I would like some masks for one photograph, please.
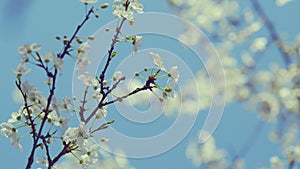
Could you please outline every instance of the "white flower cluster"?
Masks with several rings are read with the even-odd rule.
[[[101,150],[99,151],[102,157],[102,160],[98,160],[94,166],[91,166],[88,168],[93,169],[135,169],[135,167],[131,166],[128,159],[125,156],[126,154],[120,150],[116,152],[119,155],[112,155],[104,150],[99,149]],[[66,168],[81,169],[83,166],[77,163],[74,158],[69,155],[68,155],[65,160],[61,163],[59,164],[62,168]],[[109,149],[107,146],[106,149]]]
[[[66,35],[62,41],[63,49],[59,54],[49,51],[41,53],[42,46],[36,43],[19,46],[18,51],[21,55],[21,62],[13,72],[17,74],[17,78],[16,85],[19,91],[23,103],[18,112],[13,112],[10,119],[6,122],[1,123],[1,134],[10,139],[11,143],[17,148],[22,150],[19,133],[20,129],[27,128],[27,132],[24,136],[28,135],[32,136],[33,145],[32,150],[28,158],[27,168],[32,168],[34,165],[57,169],[62,168],[61,165],[56,165],[59,159],[66,155],[72,154],[78,161],[81,167],[88,168],[95,164],[99,164],[99,157],[100,149],[99,145],[92,141],[91,137],[95,138],[93,134],[98,131],[106,128],[115,121],[114,120],[98,125],[107,115],[107,106],[122,99],[108,100],[109,96],[112,92],[125,78],[121,71],[116,71],[111,79],[107,78],[107,72],[111,59],[116,56],[115,45],[121,41],[118,37],[122,35],[121,30],[124,21],[128,20],[130,24],[134,24],[134,12],[143,13],[143,5],[137,0],[114,0],[113,9],[113,14],[118,18],[122,18],[122,24],[118,24],[109,51],[108,61],[100,76],[96,77],[90,74],[87,70],[87,66],[91,64],[89,57],[91,47],[88,43],[84,43],[77,35],[83,24],[94,14],[96,18],[100,16],[94,13],[97,10],[106,8],[110,5],[106,2],[94,10],[93,6],[87,11],[88,4],[96,4],[99,0],[79,0],[86,5],[86,14],[83,21],[77,28],[69,40]],[[70,98],[66,97],[58,100],[56,86],[57,88],[58,75],[62,75],[64,62],[63,59],[69,56],[77,61],[76,66],[76,70],[79,74],[78,79],[85,84],[84,95],[82,99],[72,98],[77,102],[81,105],[75,107],[72,103]],[[147,89],[152,89],[148,86],[158,88],[164,92],[166,97],[172,94],[171,86],[178,82],[179,74],[175,66],[171,68],[169,72],[163,67],[159,55],[153,53],[156,68],[159,68],[169,78],[167,87],[162,88],[156,84],[154,74],[146,83]],[[22,76],[28,74],[31,70],[28,65],[41,69],[47,79],[41,81],[46,83],[48,89],[47,96],[42,92],[28,80],[23,80]],[[100,163],[103,168],[111,167],[120,168],[133,168],[128,163],[127,158],[116,157],[113,159],[109,159]],[[125,41],[130,42],[133,46],[133,53],[136,53],[142,42],[142,36],[134,35],[136,36],[124,36]],[[78,112],[81,122],[79,126],[71,127],[69,125],[70,118],[68,118],[70,112]],[[52,149],[52,143],[57,141],[62,142],[62,150],[55,155]],[[88,107],[91,98],[97,100],[98,105],[94,107]],[[40,150],[45,152],[45,156],[41,158],[36,157]],[[72,53],[76,48],[74,41],[80,45],[77,49],[76,57]],[[102,138],[99,140],[104,143],[110,139]],[[88,89],[94,89],[93,93],[88,95]],[[90,36],[86,39],[93,40],[96,37]],[[55,39],[62,40],[58,35]],[[86,111],[91,111],[89,115]],[[64,135],[60,135],[63,130]],[[131,95],[127,93],[127,97]]]
[[[190,141],[186,150],[186,156],[194,162],[192,163],[196,166],[204,165],[206,168],[211,169],[223,169],[227,168],[226,162],[225,157],[226,159],[226,153],[224,150],[216,148],[215,139],[212,137],[204,143],[199,145],[198,140],[194,140]]]
[[[300,95],[299,64],[299,59],[294,59],[299,57],[299,38],[296,39],[296,43],[290,44],[280,37],[280,33],[276,31],[276,25],[271,23],[273,19],[268,18],[269,12],[263,13],[264,7],[256,0],[251,1],[252,5],[252,9],[248,7],[243,8],[243,4],[235,0],[225,0],[221,1],[213,0],[203,0],[199,1],[193,0],[170,0],[173,7],[180,16],[187,18],[197,24],[208,36],[211,41],[215,44],[224,68],[226,79],[226,99],[227,103],[234,103],[246,102],[252,110],[258,114],[261,119],[268,123],[272,122],[278,125],[278,131],[272,131],[271,139],[279,141],[284,152],[289,152],[285,159],[280,156],[275,156],[270,158],[271,168],[275,169],[291,167],[291,164],[299,164],[296,159],[299,159],[297,151],[297,147],[293,141],[299,140],[299,133],[293,130],[299,130]],[[180,101],[187,112],[197,112],[209,108],[211,102],[211,98],[218,92],[223,92],[217,89],[209,90],[211,88],[209,78],[207,74],[204,70],[200,70],[197,75],[196,79],[198,83],[193,85],[192,81],[183,87],[183,91],[185,100],[178,100],[170,106],[175,106]],[[195,44],[201,41],[201,37],[194,36],[192,29],[179,37],[189,44]],[[276,6],[283,6],[293,1],[291,0],[275,0]],[[208,59],[207,63],[209,71],[216,67],[213,60]],[[274,47],[279,51],[276,56],[268,56],[270,49]],[[283,58],[284,64],[273,64],[270,62],[279,62],[274,58],[278,56]],[[192,155],[190,152],[190,156],[198,157],[200,153]],[[292,146],[292,151],[287,151],[286,148]],[[193,91],[197,86],[199,94]],[[266,63],[273,66],[265,66]],[[259,64],[260,60],[264,65]]]
[[[114,0],[113,9],[114,10],[113,13],[117,18],[124,18],[128,20],[130,24],[133,24],[134,22],[134,12],[143,13],[143,5],[137,0]]]
[[[1,134],[10,139],[11,142],[13,146],[19,149],[20,150],[22,150],[23,149],[19,142],[19,140],[18,131],[16,127],[10,123],[4,122],[2,123],[1,124],[1,128],[2,126],[1,133]]]

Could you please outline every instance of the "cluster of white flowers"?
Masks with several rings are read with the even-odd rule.
[[[117,18],[124,18],[128,20],[130,24],[133,24],[134,22],[134,12],[143,13],[143,5],[137,0],[114,0],[113,9],[114,10],[113,13]]]
[[[218,52],[223,65],[226,78],[226,99],[227,103],[231,103],[241,101],[248,103],[249,107],[258,114],[261,119],[268,123],[272,122],[279,125],[278,131],[271,131],[270,139],[279,141],[284,152],[289,152],[286,158],[280,159],[276,156],[270,158],[271,168],[277,169],[281,168],[285,168],[298,158],[296,152],[298,151],[295,145],[295,140],[299,140],[298,135],[299,121],[300,101],[299,60],[293,58],[299,57],[299,37],[295,44],[289,44],[280,39],[280,35],[276,30],[275,26],[269,23],[265,24],[263,22],[272,22],[265,13],[260,11],[265,9],[259,7],[259,1],[251,1],[253,9],[246,7],[244,9],[240,2],[235,0],[225,0],[221,1],[213,0],[205,0],[201,1],[191,0],[186,1],[182,0],[170,0],[173,8],[179,15],[192,21],[204,31],[216,46]],[[183,97],[185,100],[174,101],[170,106],[176,106],[176,102],[181,102],[185,110],[192,113],[209,108],[212,96],[221,91],[211,91],[210,81],[208,75],[204,70],[200,70],[196,77],[198,83],[194,85],[192,81],[183,87]],[[268,57],[267,49],[271,48],[273,44],[279,49],[278,55],[285,61],[285,65],[268,63],[270,66],[261,66],[259,62],[261,58]],[[186,32],[179,37],[189,44],[195,44],[201,40],[201,37],[194,36],[193,30]],[[283,6],[293,1],[291,0],[275,0],[276,6]],[[210,68],[216,67],[213,60],[208,60],[206,64]],[[194,160],[201,155],[189,153],[188,157],[194,156]],[[293,147],[291,152],[291,149],[287,151],[285,147]],[[198,87],[199,94],[193,91]],[[187,151],[191,151],[191,143]],[[272,62],[276,62],[276,60],[268,59]]]
[[[88,168],[93,169],[135,169],[135,167],[131,166],[128,159],[124,156],[126,155],[123,151],[119,151],[115,152],[120,155],[112,155],[104,150],[100,149],[99,151],[103,158],[102,160],[98,160],[95,164],[94,166],[91,166]],[[68,155],[64,161],[59,164],[61,167],[62,168],[66,168],[81,169],[83,166],[77,163],[73,157],[70,156],[72,155]],[[105,148],[109,149],[108,147]]]
[[[79,47],[77,51],[78,53],[76,59],[77,63],[76,67],[76,71],[81,72],[85,72],[87,67],[91,63],[88,57],[89,51],[90,53],[90,48],[91,48],[89,44],[89,43],[85,42],[87,43],[84,43]]]
[[[22,146],[19,142],[22,137],[19,136],[19,129],[28,127],[28,133],[24,136],[31,135],[32,137],[33,145],[31,153],[28,158],[27,168],[33,167],[33,162],[44,167],[51,168],[64,168],[59,165],[53,164],[64,155],[71,154],[76,158],[81,167],[88,168],[95,164],[99,164],[100,146],[91,140],[94,132],[107,128],[114,120],[98,125],[107,115],[107,105],[119,100],[108,100],[113,91],[125,78],[120,71],[115,72],[111,78],[107,78],[107,72],[105,72],[116,53],[115,44],[123,41],[120,39],[122,24],[117,25],[116,33],[112,41],[109,58],[106,66],[101,75],[97,77],[90,74],[87,70],[87,66],[91,64],[89,57],[91,47],[88,42],[84,43],[77,35],[83,24],[89,19],[92,14],[99,18],[95,11],[109,7],[109,3],[104,3],[98,8],[91,7],[88,11],[88,5],[97,3],[99,0],[79,0],[86,6],[86,14],[81,24],[76,30],[69,40],[66,35],[62,41],[63,49],[60,53],[55,53],[51,51],[41,52],[42,46],[36,43],[19,46],[18,51],[21,55],[21,62],[13,72],[18,75],[16,83],[23,103],[18,112],[13,112],[10,119],[6,122],[1,123],[1,134],[10,139],[11,143],[17,148],[22,150]],[[70,98],[64,97],[61,99],[57,98],[56,90],[58,75],[63,75],[64,57],[69,56],[77,61],[75,70],[78,72],[78,79],[83,82],[85,86],[83,99],[72,98],[79,103],[79,106],[74,106]],[[114,0],[113,7],[113,14],[118,18],[122,18],[122,23],[126,20],[133,25],[135,13],[143,13],[143,5],[137,0]],[[153,53],[154,57],[155,66],[165,73],[165,77],[169,77],[167,86],[163,88],[155,84],[155,79],[154,75],[149,81],[147,85],[152,84],[169,95],[173,92],[171,88],[179,80],[179,74],[176,66],[172,67],[169,72],[163,67],[159,55]],[[43,94],[30,80],[24,80],[22,76],[30,73],[32,67],[36,67],[41,69],[48,79],[41,81],[45,82],[49,91],[46,97]],[[100,163],[105,168],[109,167],[120,168],[133,168],[129,164],[126,158],[118,157],[114,157]],[[135,54],[142,42],[142,36],[135,35],[133,36],[125,36],[124,41],[129,42],[133,45],[133,54]],[[79,126],[70,127],[68,123],[70,120],[68,112],[78,112],[81,122]],[[62,143],[62,151],[55,156],[50,149],[52,143],[58,141]],[[98,106],[92,107],[87,103],[91,98],[97,100]],[[41,158],[36,157],[39,146],[46,154]],[[93,93],[88,96],[89,89],[93,89]],[[101,138],[100,141],[105,142],[110,139]],[[90,36],[86,39],[94,40],[94,36]],[[73,52],[76,48],[77,54],[74,58]],[[55,39],[62,40],[58,35]],[[80,46],[77,48],[74,41]],[[90,115],[86,112],[91,110]],[[64,131],[63,135],[60,134]]]
[[[18,131],[16,127],[10,123],[4,122],[2,123],[1,124],[2,129],[1,130],[1,134],[10,139],[10,140],[14,147],[19,148],[17,149],[22,150],[22,146],[20,145],[19,140]]]
[[[216,147],[215,139],[213,137],[209,137],[211,138],[204,143],[205,144],[200,144],[199,145],[198,140],[191,140],[186,150],[187,159],[188,158],[192,160],[194,165],[197,166],[203,165],[207,167],[209,169],[223,169],[227,168],[225,157],[226,157],[226,152],[223,150]]]

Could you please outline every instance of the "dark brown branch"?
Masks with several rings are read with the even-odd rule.
[[[44,147],[45,146],[47,158],[48,164],[52,163],[51,154],[50,156],[50,151],[48,143],[46,139],[46,137],[42,137],[43,143]],[[48,134],[49,136],[49,133]]]
[[[28,158],[28,163],[27,161],[26,169],[30,169],[32,165],[34,160],[35,153],[36,147],[37,149],[38,142],[42,134],[43,129],[49,113],[49,109],[55,92],[56,80],[58,71],[55,67],[54,73],[51,72],[45,67],[42,68],[47,72],[47,75],[51,73],[52,77],[52,86],[51,86],[49,95],[47,99],[47,104],[43,111],[45,113],[44,118],[43,118],[39,129],[37,134],[36,135],[36,139],[33,140],[33,144],[31,152]],[[77,28],[73,34],[71,38],[65,46],[63,52],[57,55],[57,57],[63,59],[65,55],[69,54],[69,49],[71,48],[71,44],[77,35],[79,31],[89,18],[91,13],[93,13],[93,6],[89,11],[85,18],[80,25],[77,26]],[[49,164],[49,167],[53,166],[53,165],[60,157],[55,161],[54,162],[55,158],[52,162],[52,164]]]
[[[78,147],[72,148],[68,147],[70,146],[70,143],[66,144],[68,143],[63,142],[64,147],[63,148],[59,154],[51,161],[52,162],[48,164],[48,169],[51,169],[54,164],[62,157],[66,154],[67,154],[76,149]]]
[[[102,106],[102,107],[107,105],[112,104],[118,101],[128,98],[128,97],[138,93],[139,92],[147,90],[152,90],[153,86],[147,85],[145,85],[141,88],[137,88],[128,94],[120,97],[118,97],[115,99],[108,102],[103,103]]]
[[[85,122],[86,123],[88,123],[96,113],[99,108],[99,104],[100,106],[104,101],[108,95],[110,93],[108,93],[104,91],[105,89],[104,85],[105,75],[108,68],[113,57],[113,54],[115,45],[118,41],[118,37],[121,32],[120,32],[123,25],[126,20],[126,18],[123,18],[119,26],[117,26],[116,30],[116,34],[115,34],[113,39],[112,40],[111,46],[109,50],[108,49],[108,54],[106,63],[103,70],[100,75],[99,78],[100,90],[100,94],[102,94],[102,97],[97,107],[88,117]]]
[[[72,46],[71,45],[73,41],[76,37],[78,33],[83,26],[88,20],[89,19],[91,14],[94,12],[94,8],[92,7],[86,15],[85,18],[80,25],[78,25],[75,31],[70,39],[65,45],[63,52],[60,53],[58,57],[60,58],[64,58],[65,55],[69,54],[69,50]]]
[[[125,80],[125,77],[123,77],[119,79],[118,80],[107,92],[107,94],[111,93],[114,89],[116,89],[119,84],[120,82],[121,84],[121,81]]]
[[[120,101],[123,99],[125,99],[129,97],[130,96],[142,91],[148,90],[152,90],[153,86],[150,85],[154,83],[155,83],[151,77],[149,77],[144,86],[140,88],[137,88],[131,92],[126,95],[119,97],[118,97],[115,99],[104,103],[100,102],[97,107],[96,107],[87,119],[86,122],[90,121],[91,120],[94,115],[95,117],[96,112],[101,108],[104,106],[115,103],[115,102]]]

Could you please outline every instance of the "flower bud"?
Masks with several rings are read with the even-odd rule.
[[[108,3],[105,3],[101,5],[101,8],[104,9],[110,6],[109,5]]]

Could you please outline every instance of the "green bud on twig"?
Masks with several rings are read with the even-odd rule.
[[[111,59],[112,58],[117,55],[117,52],[113,52],[111,55]]]
[[[107,124],[110,125],[108,124],[112,124],[116,121],[114,120],[110,120],[112,121],[108,121]]]

